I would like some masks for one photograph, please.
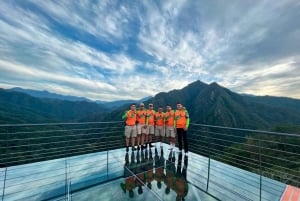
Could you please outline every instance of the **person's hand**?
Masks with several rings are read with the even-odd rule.
[[[184,127],[183,130],[186,131],[188,130],[188,127]]]

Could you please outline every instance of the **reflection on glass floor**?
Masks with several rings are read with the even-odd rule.
[[[104,200],[171,200],[217,200],[187,182],[188,157],[170,150],[164,145],[163,147],[155,148],[132,152],[123,152],[123,159],[120,158],[119,152],[114,152],[115,158],[119,158],[122,163],[123,161],[124,177],[108,183],[90,188],[86,190],[75,193],[72,196],[72,200],[99,200],[100,198]]]
[[[269,201],[280,200],[287,185],[229,165],[190,152],[188,157],[169,150],[168,145],[165,144],[161,147],[148,149],[141,151],[130,151],[126,153],[125,148],[47,161],[10,167],[6,169],[0,167],[0,200],[73,200],[75,201],[92,200],[177,200],[211,200],[260,200]]]
[[[260,200],[260,195],[262,199],[268,201],[279,200],[286,186],[285,184],[258,175],[214,160],[210,160],[207,158],[190,152],[188,157],[168,150],[168,145],[163,144],[163,147],[154,148],[145,150],[126,153],[124,149],[116,150],[112,153],[113,157],[122,164],[123,172],[125,178],[79,192],[72,195],[72,200],[96,200],[100,197],[106,200],[203,200]]]

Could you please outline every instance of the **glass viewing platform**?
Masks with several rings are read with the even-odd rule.
[[[190,149],[188,156],[179,153],[177,148],[170,150],[166,139],[164,143],[155,143],[155,147],[126,152],[124,145],[124,131],[122,122],[91,122],[87,123],[28,124],[10,125],[0,125],[0,200],[4,201],[17,200],[113,200],[193,200],[231,200],[300,201],[300,163],[300,135],[213,126],[208,125],[192,124],[188,132],[188,137]]]

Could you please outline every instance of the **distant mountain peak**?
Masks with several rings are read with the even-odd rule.
[[[21,92],[29,95],[33,97],[42,98],[55,99],[59,100],[76,101],[84,101],[91,102],[91,100],[87,99],[88,98],[74,96],[62,95],[50,92],[46,90],[40,90],[26,89],[19,87],[16,87],[9,89],[10,91]]]

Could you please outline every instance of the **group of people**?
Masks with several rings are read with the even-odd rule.
[[[131,137],[131,146],[133,151],[147,148],[148,145],[149,148],[153,147],[152,143],[156,142],[161,144],[164,140],[165,137],[169,138],[170,150],[175,149],[176,138],[177,134],[179,152],[182,152],[183,143],[186,156],[188,153],[187,130],[188,130],[190,120],[188,111],[183,107],[182,103],[177,103],[177,110],[172,110],[172,106],[168,105],[167,104],[165,113],[162,106],[159,106],[156,112],[152,103],[148,104],[148,109],[145,108],[144,103],[140,103],[138,110],[135,104],[131,104],[130,110],[126,111],[122,117],[125,122],[125,135],[126,151],[130,150],[129,149],[129,143]],[[137,148],[134,146],[137,145]]]
[[[183,200],[187,195],[189,189],[188,184],[186,179],[187,175],[188,157],[185,155],[183,165],[182,162],[182,152],[178,156],[177,167],[175,167],[175,153],[171,149],[167,160],[165,160],[164,155],[163,149],[161,149],[160,157],[158,154],[157,148],[155,148],[155,155],[153,161],[152,152],[151,148],[149,151],[146,149],[140,151],[138,150],[135,158],[134,152],[131,152],[131,160],[129,163],[129,155],[127,151],[125,157],[124,173],[125,181],[120,184],[121,188],[124,192],[124,193],[128,192],[130,198],[134,197],[134,189],[138,188],[137,189],[138,194],[143,194],[143,187],[150,189],[152,189],[153,182],[157,184],[157,189],[162,189],[162,184],[164,184],[165,188],[164,190],[165,194],[169,194],[172,189],[176,194],[176,200]]]

